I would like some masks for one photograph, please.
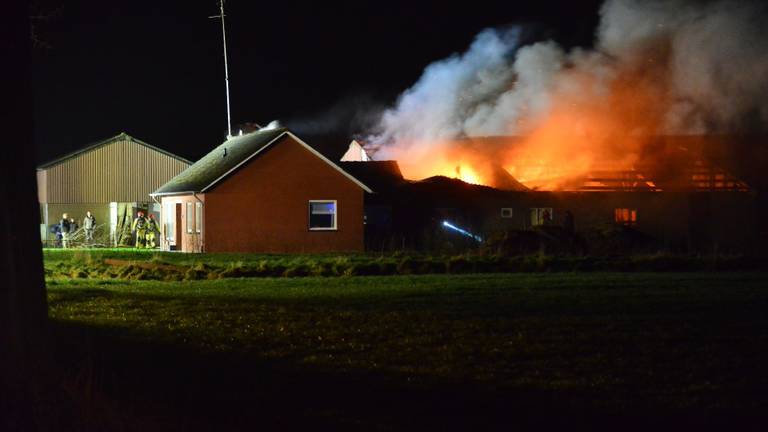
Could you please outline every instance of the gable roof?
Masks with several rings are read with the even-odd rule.
[[[383,161],[343,161],[338,163],[340,167],[373,188],[378,193],[384,193],[393,191],[398,186],[406,182],[402,175],[396,160],[385,160]]]
[[[143,141],[133,137],[122,131],[121,133],[112,137],[106,139],[86,146],[80,149],[38,166],[38,170],[47,169],[88,152],[117,141],[127,141],[136,143],[190,165],[192,164],[192,162],[184,158],[149,144]]]
[[[343,162],[357,162],[362,161],[366,162],[371,160],[371,159],[364,147],[356,140],[352,140],[349,145],[348,149],[340,159]]]
[[[237,169],[255,157],[272,144],[278,141],[285,136],[289,136],[315,155],[355,183],[367,192],[373,191],[358,179],[341,168],[285,128],[264,129],[243,135],[233,137],[218,146],[191,166],[177,175],[150,195],[155,196],[205,192],[211,189],[222,180]]]

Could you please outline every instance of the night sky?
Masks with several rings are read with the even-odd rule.
[[[458,6],[446,1],[336,2],[261,2],[231,0],[226,3],[233,127],[250,121],[265,124],[277,118],[311,142],[311,136],[333,134],[346,137],[364,128],[369,114],[393,103],[399,94],[415,82],[427,64],[465,50],[480,29],[522,25],[524,42],[551,38],[566,46],[590,46],[601,1],[470,1]],[[149,1],[113,2],[51,0],[34,2],[32,15],[46,15],[48,19],[35,21],[39,43],[33,57],[35,96],[35,142],[41,163],[122,131],[194,161],[222,141],[226,133],[226,119],[220,22],[207,17],[218,13],[217,1]]]

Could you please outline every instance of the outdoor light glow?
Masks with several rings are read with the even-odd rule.
[[[443,221],[442,224],[445,227],[460,233],[475,240],[479,242],[482,242],[482,238],[467,231],[453,225],[447,221]]]

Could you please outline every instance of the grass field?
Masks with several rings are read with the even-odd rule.
[[[50,316],[54,319],[58,359],[71,378],[65,384],[75,396],[73,404],[87,421],[108,430],[117,423],[147,430],[240,430],[236,425],[244,422],[265,429],[284,429],[310,425],[318,429],[393,430],[459,430],[594,426],[616,421],[628,428],[741,424],[742,428],[768,419],[768,273],[556,273],[221,279],[177,282],[73,279],[48,280]]]

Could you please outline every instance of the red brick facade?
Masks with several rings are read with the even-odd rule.
[[[163,197],[162,203],[196,201],[200,199],[203,203],[202,229],[200,235],[187,233],[186,216],[182,213],[182,241],[181,250],[193,252],[197,240],[205,252],[240,252],[307,253],[350,251],[362,251],[364,246],[364,189],[288,135],[284,135],[281,139],[220,181],[204,194]],[[336,200],[336,230],[315,231],[309,229],[309,200]],[[186,204],[181,204],[182,212],[186,212]]]

